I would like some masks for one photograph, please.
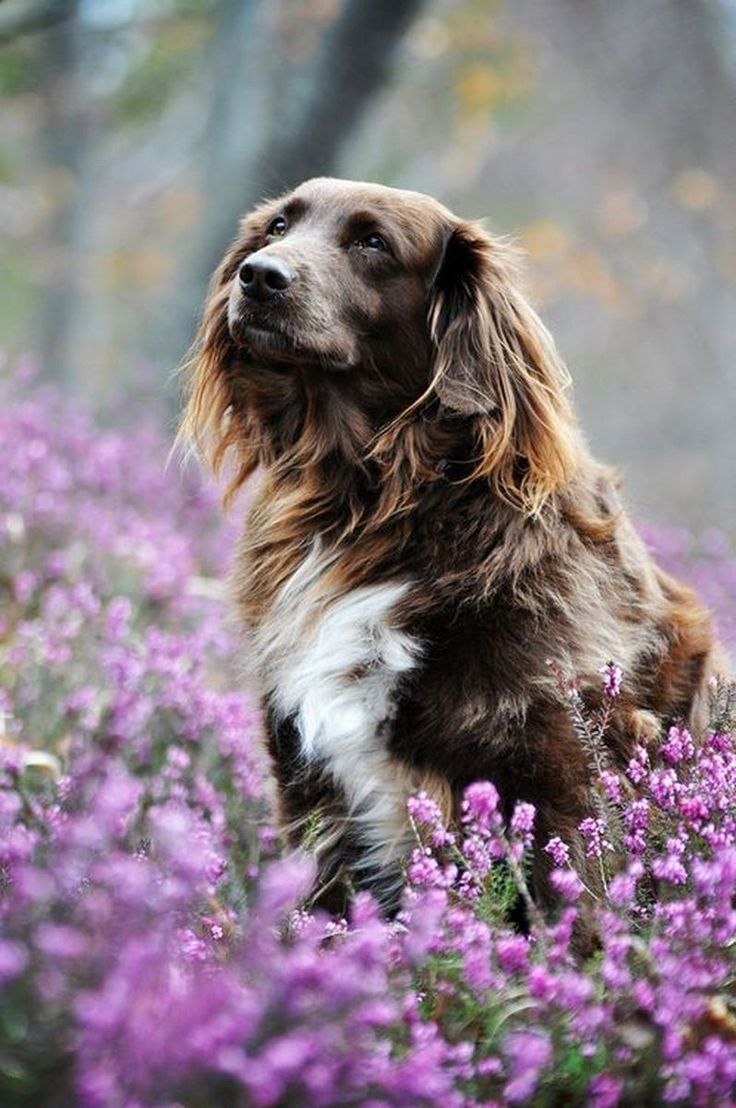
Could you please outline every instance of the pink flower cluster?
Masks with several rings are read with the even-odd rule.
[[[313,872],[307,855],[277,859],[257,738],[259,722],[230,665],[234,653],[217,587],[229,542],[212,498],[189,473],[165,469],[166,445],[140,417],[122,432],[100,431],[78,405],[27,381],[3,387],[0,408],[4,463],[0,470],[0,1096],[2,1105],[73,1104],[89,1108],[147,1108],[254,1105],[485,1106],[534,1103],[715,1105],[733,1103],[736,1072],[736,750],[730,732],[734,696],[725,686],[713,689],[713,725],[702,737],[673,726],[657,751],[638,748],[624,774],[606,763],[599,722],[584,719],[580,698],[571,701],[572,721],[600,765],[599,799],[579,828],[585,848],[601,871],[604,893],[593,899],[574,867],[575,851],[557,835],[543,846],[560,903],[554,919],[540,917],[528,882],[536,812],[522,801],[507,820],[492,782],[470,785],[457,827],[445,827],[438,805],[421,793],[408,806],[416,835],[402,911],[394,922],[382,919],[370,896],[359,894],[345,922],[311,914],[304,900]],[[736,562],[721,548],[708,550],[708,567],[717,563],[719,614],[727,627],[736,613]],[[599,951],[585,963],[575,953],[575,934],[584,915],[599,936]],[[626,675],[612,662],[600,676],[607,698],[616,698]]]

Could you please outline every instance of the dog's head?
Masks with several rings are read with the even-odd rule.
[[[265,203],[245,218],[236,248],[237,271],[229,286],[228,321],[232,337],[249,363],[315,365],[329,372],[369,373],[373,368],[390,373],[406,360],[421,364],[423,351],[416,351],[417,336],[426,347],[424,316],[427,293],[446,219],[441,206],[428,198],[375,185],[319,179],[307,182],[287,197]]]
[[[231,446],[239,461],[237,485],[259,464],[270,464],[291,453],[294,465],[344,444],[356,459],[370,456],[396,474],[398,458],[407,481],[430,475],[450,443],[473,477],[487,476],[503,497],[532,512],[569,476],[574,463],[572,424],[564,394],[566,375],[545,329],[519,291],[510,250],[474,223],[459,219],[434,199],[415,192],[335,179],[313,179],[284,197],[260,205],[242,221],[240,234],[216,271],[190,365],[191,383],[184,429],[209,450],[216,467]]]

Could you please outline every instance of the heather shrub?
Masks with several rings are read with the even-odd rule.
[[[546,845],[563,908],[555,921],[539,918],[526,883],[535,811],[521,803],[506,826],[492,782],[479,782],[468,790],[459,827],[447,828],[426,795],[409,802],[416,837],[402,913],[387,923],[367,894],[358,896],[348,921],[309,912],[310,857],[278,857],[258,739],[259,718],[232,663],[241,648],[228,625],[220,587],[231,539],[210,492],[192,471],[166,466],[167,443],[140,415],[121,431],[102,429],[75,403],[33,382],[22,368],[0,394],[4,463],[0,473],[0,989],[0,1103],[10,1105],[160,1106],[309,1105],[678,1104],[732,1104],[736,1082],[736,752],[730,732],[736,705],[727,685],[712,688],[712,725],[702,737],[673,726],[658,750],[637,749],[624,773],[605,762],[606,713],[587,715],[571,675],[559,674],[581,742],[587,743],[597,777],[590,813],[581,828],[606,894],[593,908],[601,949],[582,964],[571,947],[585,891],[559,838]],[[648,536],[670,567],[693,580],[715,608],[726,638],[736,629],[736,562],[721,536],[649,531]],[[611,705],[627,679],[613,662],[600,677]],[[523,905],[529,933],[514,924]]]

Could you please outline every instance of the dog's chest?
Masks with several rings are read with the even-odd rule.
[[[315,546],[284,586],[254,634],[255,659],[262,688],[278,720],[293,719],[299,738],[301,755],[307,761],[324,766],[342,788],[350,808],[367,814],[367,809],[379,807],[395,792],[389,779],[396,774],[386,748],[386,725],[391,719],[400,682],[416,664],[420,645],[397,626],[397,608],[411,586],[408,581],[366,585],[339,596],[324,595],[323,578],[331,563]]]

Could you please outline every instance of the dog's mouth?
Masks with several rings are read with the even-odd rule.
[[[247,354],[264,362],[299,365],[314,363],[331,368],[345,368],[350,361],[331,343],[307,342],[280,320],[276,321],[259,313],[257,318],[231,307],[228,313],[228,328],[235,344]],[[328,336],[318,336],[322,339]]]
[[[282,355],[296,355],[299,350],[299,345],[296,339],[284,329],[245,322],[239,326],[243,344],[256,353]]]
[[[237,346],[256,355],[273,359],[284,359],[293,360],[299,355],[301,347],[297,338],[284,326],[269,319],[260,318],[256,320],[240,311],[231,309],[228,313],[228,327],[232,338]]]

